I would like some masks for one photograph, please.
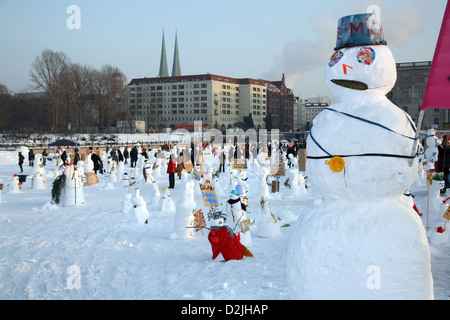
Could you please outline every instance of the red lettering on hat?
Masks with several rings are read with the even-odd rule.
[[[353,36],[353,31],[354,29],[356,33],[360,28],[361,30],[361,35],[363,35],[363,31],[364,27],[363,26],[363,22],[360,22],[356,28],[355,25],[351,22],[350,21],[350,26],[351,36]]]

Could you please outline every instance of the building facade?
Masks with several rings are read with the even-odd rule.
[[[296,101],[292,90],[286,87],[284,73],[281,81],[272,82],[272,83],[267,82],[267,113],[270,118],[271,128],[275,128],[281,131],[286,131],[293,130],[294,126],[294,105]]]
[[[419,62],[397,63],[397,80],[395,86],[387,96],[391,101],[408,113],[416,124],[417,124],[422,103],[431,66],[431,61],[426,61],[424,62]],[[439,109],[427,108],[424,113],[424,116],[421,128],[423,129],[427,129],[432,127],[436,129],[443,129],[443,125],[450,122],[448,109]]]
[[[319,96],[321,97],[315,97],[309,98],[304,100],[305,110],[304,115],[305,129],[308,130],[311,128],[313,119],[325,108],[329,107],[331,105],[331,101],[328,97],[324,96]]]
[[[152,130],[170,127],[174,128],[192,125],[194,121],[200,121],[208,127],[224,130],[232,127],[251,114],[255,128],[260,129],[265,128],[265,123],[267,100],[267,86],[273,82],[263,80],[249,79],[238,79],[210,74],[194,75],[168,77],[160,77],[132,79],[128,85],[129,93],[129,104],[130,112],[133,121],[145,121],[147,130]]]
[[[294,119],[293,130],[296,131],[301,131],[305,130],[306,124],[305,114],[306,110],[305,109],[305,105],[304,100],[297,96],[294,105]]]
[[[169,76],[166,53],[164,32],[163,30],[160,66],[158,77],[132,79],[127,88],[128,95],[127,112],[127,118],[134,132],[139,128],[145,127],[145,132],[158,129],[184,127],[189,129],[195,121],[201,121],[205,127],[220,129],[224,131],[235,126],[240,127],[245,123],[244,118],[251,118],[255,129],[265,129],[268,121],[272,128],[283,130],[292,130],[294,125],[294,107],[295,99],[292,90],[286,87],[284,75],[280,81],[272,81],[247,78],[239,79],[212,74],[188,75],[182,75],[181,71],[177,35],[175,39],[174,59],[172,70],[172,76]]]

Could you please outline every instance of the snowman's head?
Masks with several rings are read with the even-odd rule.
[[[325,80],[328,87],[334,96],[340,100],[354,99],[360,97],[364,97],[376,95],[386,95],[394,86],[397,78],[396,65],[392,53],[384,40],[381,24],[377,15],[370,13],[366,13],[342,17],[339,21],[336,47],[326,65]]]
[[[327,86],[335,97],[340,100],[351,99],[362,96],[377,95],[385,95],[390,92],[395,84],[397,77],[395,60],[389,48],[384,45],[373,45],[371,46],[361,46],[337,49],[330,58],[326,66],[325,79]]]

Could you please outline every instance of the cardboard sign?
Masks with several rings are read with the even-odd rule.
[[[209,183],[199,183],[200,188],[204,203],[205,206],[217,206],[219,205],[213,184]]]
[[[192,169],[193,167],[193,165],[190,159],[189,161],[188,161],[184,163],[184,167],[186,171],[187,172],[189,173]]]
[[[275,163],[271,163],[270,166],[270,176],[275,177],[281,176],[285,176],[285,166],[283,162],[277,162]]]
[[[242,221],[241,222],[242,232],[244,233],[248,231],[249,229],[249,220],[247,219]]]
[[[197,233],[201,228],[202,227],[206,227],[206,223],[202,209],[200,209],[194,213],[194,224],[197,228],[195,230]]]
[[[450,206],[446,211],[443,216],[445,219],[450,220]]]
[[[247,164],[246,159],[232,159],[232,169],[243,170],[247,169]]]

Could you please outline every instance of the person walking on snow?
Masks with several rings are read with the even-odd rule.
[[[169,188],[174,188],[175,186],[175,176],[176,166],[174,161],[173,160],[173,155],[171,155],[170,158],[170,160],[167,167],[167,172],[169,175]]]
[[[22,154],[22,152],[19,152],[18,155],[19,160],[18,163],[19,166],[21,171],[19,172],[23,173],[23,168],[22,166],[25,158],[24,157]]]

